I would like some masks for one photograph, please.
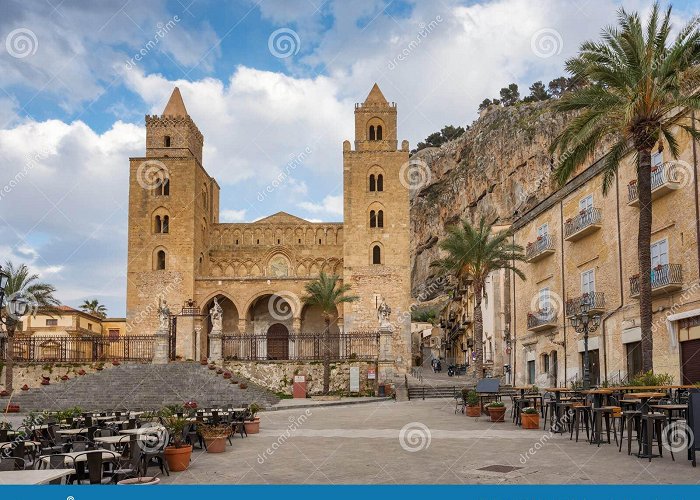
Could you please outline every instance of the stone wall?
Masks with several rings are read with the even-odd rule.
[[[82,369],[88,374],[96,372],[99,365],[105,370],[110,369],[114,366],[110,363],[101,364],[95,363],[55,363],[39,364],[17,363],[14,366],[13,377],[13,385],[16,391],[26,384],[29,388],[37,388],[41,386],[42,376],[48,376],[50,379],[50,384],[53,385],[62,383],[61,376],[66,375],[71,379],[79,376],[78,372]],[[0,370],[0,388],[4,389],[6,366],[2,364]]]
[[[323,362],[278,362],[272,361],[250,362],[239,362],[231,361],[223,363],[225,367],[232,372],[274,392],[290,395],[292,394],[292,386],[295,375],[305,375],[307,382],[307,394],[312,395],[322,394],[323,385]],[[350,367],[360,367],[360,395],[368,395],[375,390],[374,380],[367,380],[368,368],[375,368],[375,362],[357,361],[359,362],[331,362],[330,391],[335,394],[348,394],[349,390]],[[382,376],[380,366],[380,381]]]

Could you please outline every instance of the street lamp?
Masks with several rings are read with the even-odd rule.
[[[584,389],[590,389],[590,365],[588,343],[589,333],[595,332],[600,325],[601,316],[597,314],[590,315],[590,311],[592,306],[592,302],[590,294],[586,293],[582,295],[579,311],[569,318],[572,326],[577,333],[583,333],[584,337],[584,374],[583,381]]]
[[[3,267],[0,265],[0,309],[2,308],[4,299],[5,291],[7,284],[9,280],[9,274],[1,268]]]

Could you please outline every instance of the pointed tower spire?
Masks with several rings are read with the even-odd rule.
[[[188,115],[185,105],[178,87],[175,87],[165,108],[162,115],[166,116],[180,116],[184,117]]]
[[[376,82],[372,88],[365,101],[365,103],[382,104],[387,104],[388,102],[381,91]]]

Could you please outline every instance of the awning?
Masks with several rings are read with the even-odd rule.
[[[667,329],[669,333],[669,340],[671,348],[676,348],[678,345],[678,331],[677,324],[674,322],[684,319],[697,316],[700,316],[700,309],[694,309],[689,311],[673,314],[667,315],[666,320]]]

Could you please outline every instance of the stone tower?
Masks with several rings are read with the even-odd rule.
[[[194,297],[196,276],[202,273],[208,261],[208,238],[211,225],[217,221],[219,188],[215,180],[208,175],[202,165],[203,136],[188,113],[179,90],[175,87],[162,115],[146,115],[146,156],[130,158],[127,285],[127,329],[132,334],[153,335],[158,327],[157,311],[159,299],[166,299],[172,314],[178,313],[184,302]]]
[[[364,328],[376,330],[379,324],[377,310],[383,299],[391,309],[390,321],[393,331],[390,344],[392,357],[396,366],[407,369],[410,365],[410,321],[409,194],[408,185],[400,180],[409,159],[408,141],[402,141],[401,149],[397,149],[397,109],[395,103],[389,103],[375,83],[364,103],[355,105],[355,141],[353,150],[349,141],[343,143],[344,190],[344,282],[351,285],[353,294],[360,296],[360,301],[345,307],[345,330],[350,331]]]

